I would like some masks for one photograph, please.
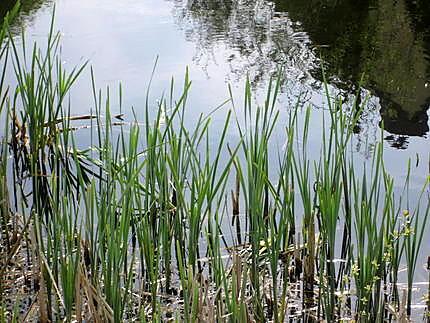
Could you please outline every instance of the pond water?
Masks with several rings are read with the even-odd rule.
[[[188,123],[197,120],[199,114],[210,111],[229,97],[227,84],[231,84],[239,103],[247,74],[250,78],[257,99],[281,65],[286,82],[282,89],[279,108],[286,111],[298,101],[313,106],[317,116],[312,125],[310,142],[319,142],[321,125],[318,114],[325,105],[322,67],[323,65],[331,94],[343,97],[347,104],[352,105],[356,94],[367,101],[363,116],[356,130],[357,158],[366,159],[380,135],[380,124],[384,123],[385,154],[389,171],[397,178],[399,188],[405,176],[407,162],[410,158],[417,167],[413,170],[411,181],[417,191],[424,182],[429,170],[430,141],[429,136],[430,74],[430,2],[423,0],[388,0],[358,1],[242,0],[43,0],[31,1],[23,0],[21,13],[14,26],[16,33],[24,26],[27,41],[45,44],[54,6],[56,11],[54,27],[62,33],[62,56],[65,66],[70,69],[88,59],[94,69],[98,87],[115,89],[121,81],[125,90],[123,106],[143,111],[147,87],[157,56],[158,61],[151,91],[153,103],[168,89],[172,76],[181,85],[187,66],[192,80]],[[72,97],[72,114],[87,114],[92,104],[91,81],[88,68],[74,89]],[[7,0],[0,3],[0,16],[12,7],[14,1]],[[226,109],[213,116],[215,127],[223,121]],[[79,135],[81,142],[88,140],[83,133]]]
[[[45,42],[54,5],[56,9],[56,28],[62,32],[62,55],[65,65],[71,68],[87,59],[94,68],[99,88],[108,85],[115,89],[121,81],[125,89],[125,106],[134,106],[138,111],[139,104],[143,104],[147,85],[156,57],[159,58],[152,90],[154,101],[168,86],[172,76],[180,83],[188,65],[192,81],[191,119],[210,110],[228,98],[227,83],[232,85],[237,95],[241,94],[246,75],[250,77],[256,93],[262,92],[270,76],[282,65],[286,81],[281,97],[286,109],[294,105],[298,97],[318,109],[324,105],[322,65],[334,94],[342,96],[351,103],[361,84],[361,97],[370,97],[366,112],[357,129],[357,138],[368,145],[378,137],[381,120],[385,124],[386,156],[395,162],[389,166],[392,173],[401,177],[408,158],[421,159],[423,167],[419,180],[425,178],[426,163],[430,149],[428,116],[430,101],[430,3],[424,0],[413,1],[376,0],[357,3],[351,0],[335,1],[321,0],[317,1],[185,0],[124,0],[119,2],[111,0],[45,0],[31,1],[23,0],[21,13],[15,27],[25,26],[27,41]],[[91,104],[91,90],[89,77],[84,76],[75,89],[73,100],[73,114],[87,113]],[[0,3],[0,16],[13,6],[14,0]]]
[[[269,80],[282,65],[285,81],[279,100],[279,108],[286,112],[296,104],[297,100],[312,106],[316,116],[311,123],[310,145],[320,143],[321,113],[325,106],[322,66],[329,84],[330,94],[344,98],[346,105],[352,106],[357,94],[363,102],[367,102],[354,139],[357,159],[366,161],[380,135],[380,125],[384,124],[385,155],[389,172],[396,178],[399,191],[406,176],[408,159],[412,159],[411,196],[419,192],[430,170],[429,108],[430,104],[430,0],[342,0],[338,1],[328,0],[123,0],[22,0],[22,9],[14,27],[16,34],[24,25],[27,42],[46,43],[54,5],[55,9],[55,28],[62,33],[62,56],[65,66],[70,69],[88,59],[94,69],[98,87],[116,89],[120,82],[124,86],[123,107],[133,107],[138,114],[143,111],[147,87],[155,62],[159,58],[151,88],[151,103],[168,91],[172,76],[180,86],[187,66],[192,82],[187,121],[192,125],[201,113],[208,113],[229,97],[228,84],[232,86],[237,102],[241,102],[245,79],[249,76],[257,101],[261,99]],[[93,104],[90,73],[88,68],[72,91],[72,115],[87,114]],[[14,0],[3,0],[0,4],[0,17],[13,7]],[[214,129],[223,122],[226,110],[222,109],[213,115]],[[423,242],[423,255],[429,252],[428,232]],[[85,144],[88,140],[84,131],[78,134],[81,143]],[[420,279],[428,279],[420,261]]]

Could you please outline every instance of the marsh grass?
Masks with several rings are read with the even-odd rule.
[[[351,145],[354,127],[360,116],[360,111],[347,111],[343,102],[326,95],[328,110],[323,113],[319,159],[310,159],[308,151],[309,127],[313,112],[307,107],[297,106],[290,109],[284,132],[286,144],[274,157],[269,152],[281,116],[276,102],[282,82],[281,73],[269,83],[264,105],[254,107],[251,83],[246,81],[243,108],[236,107],[230,88],[231,99],[222,106],[228,110],[222,127],[213,132],[210,114],[200,116],[194,126],[187,126],[186,108],[191,82],[187,71],[180,95],[175,99],[173,92],[178,87],[172,79],[169,94],[159,100],[155,110],[149,99],[150,85],[144,108],[144,122],[117,122],[111,112],[113,104],[111,90],[97,90],[95,75],[91,72],[94,106],[89,116],[73,116],[69,91],[87,64],[68,72],[62,67],[59,50],[59,36],[51,27],[45,51],[34,44],[29,57],[24,44],[22,53],[13,38],[8,36],[6,21],[1,36],[6,38],[0,53],[4,68],[0,91],[1,109],[6,121],[0,160],[2,280],[14,266],[13,258],[20,252],[27,254],[22,265],[31,271],[31,294],[35,302],[19,317],[32,317],[43,322],[63,320],[115,321],[180,321],[283,322],[292,319],[336,321],[347,318],[360,321],[395,319],[401,313],[412,314],[412,292],[407,293],[406,302],[402,302],[398,285],[400,268],[406,263],[408,291],[412,289],[420,252],[430,208],[427,180],[416,206],[395,195],[394,181],[385,168],[382,139],[375,150],[372,161],[364,166],[356,165]],[[84,149],[75,142],[76,120],[89,122],[91,146]],[[12,64],[17,86],[12,92],[3,82],[6,64]],[[18,314],[0,302],[0,317],[3,321],[15,319]],[[122,114],[122,86],[116,96]],[[8,286],[1,285],[2,300],[7,297]],[[239,139],[232,141],[227,134],[236,130]]]

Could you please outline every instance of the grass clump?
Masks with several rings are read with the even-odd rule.
[[[269,83],[264,105],[255,107],[250,82],[246,83],[243,109],[236,107],[231,97],[223,126],[213,135],[210,115],[200,117],[193,127],[187,126],[186,108],[191,84],[187,71],[181,94],[175,99],[175,81],[171,82],[169,95],[160,99],[155,112],[147,96],[143,123],[123,121],[123,115],[112,115],[111,90],[99,91],[92,72],[94,108],[88,116],[72,116],[69,91],[87,64],[68,72],[63,69],[59,53],[59,37],[51,29],[46,48],[43,52],[35,43],[29,58],[24,45],[21,53],[12,37],[3,43],[0,53],[5,73],[7,64],[12,64],[17,84],[13,91],[1,84],[1,112],[6,119],[1,148],[0,180],[2,261],[1,282],[13,276],[18,259],[28,287],[29,304],[20,315],[0,304],[1,318],[37,318],[43,322],[63,320],[119,321],[259,321],[285,322],[292,319],[337,321],[346,318],[362,321],[408,318],[412,315],[412,288],[429,215],[428,182],[424,183],[421,195],[414,207],[395,195],[393,179],[385,169],[382,140],[376,147],[369,169],[355,164],[351,146],[354,126],[361,114],[344,110],[344,102],[331,99],[327,92],[328,110],[323,113],[319,159],[309,158],[308,140],[312,113],[310,107],[291,107],[284,132],[286,143],[276,156],[269,154],[280,118],[277,102],[282,80],[280,76]],[[91,140],[89,148],[83,148],[75,141],[76,121],[87,122]],[[403,299],[399,274],[405,264],[407,269],[406,283],[409,288]],[[1,285],[2,301],[14,286]],[[120,86],[118,104],[122,112],[122,90]],[[237,132],[237,140],[229,139],[228,132]]]

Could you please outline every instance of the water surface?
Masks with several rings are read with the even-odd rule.
[[[368,0],[364,1],[294,0],[187,0],[41,0],[35,1],[23,0],[21,13],[14,26],[14,32],[18,35],[22,26],[28,42],[45,44],[55,3],[55,28],[62,32],[62,55],[66,68],[71,68],[89,59],[94,69],[98,87],[116,89],[120,81],[124,87],[124,105],[131,116],[131,106],[138,114],[143,111],[148,82],[157,56],[158,62],[151,92],[152,104],[168,89],[172,77],[181,85],[187,65],[192,81],[187,121],[192,125],[201,113],[206,113],[228,98],[227,84],[231,84],[240,106],[245,78],[249,76],[257,98],[263,93],[269,79],[282,67],[285,81],[278,107],[285,113],[299,100],[314,107],[316,117],[312,124],[311,145],[320,141],[321,121],[320,112],[325,106],[322,66],[332,95],[344,98],[346,106],[353,108],[356,95],[365,105],[364,113],[356,130],[355,144],[359,159],[368,157],[380,135],[380,127],[383,122],[386,131],[382,134],[386,144],[385,154],[389,171],[397,178],[399,188],[406,175],[406,166],[409,158],[417,166],[412,175],[411,181],[417,191],[427,177],[430,147],[428,118],[430,101],[430,2],[423,0]],[[74,89],[72,96],[72,114],[86,114],[92,106],[91,82],[88,69]],[[222,124],[226,111],[222,109],[213,116],[215,127]],[[0,16],[13,6],[14,1],[7,0],[0,3]],[[82,142],[88,141],[83,132],[79,137]],[[282,143],[272,148],[274,153]]]

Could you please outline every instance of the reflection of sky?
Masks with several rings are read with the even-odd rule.
[[[58,1],[56,9],[56,28],[62,32],[62,45],[63,59],[69,69],[88,58],[94,68],[99,87],[112,86],[113,93],[120,81],[124,83],[126,94],[125,98],[131,103],[143,102],[145,91],[156,57],[160,55],[159,63],[154,81],[154,96],[158,96],[158,92],[167,88],[171,77],[175,76],[181,85],[186,66],[192,66],[193,47],[189,43],[177,41],[183,38],[181,33],[171,21],[170,6],[161,1],[146,1],[142,4],[131,1],[123,1],[119,4],[115,1]],[[88,108],[87,100],[92,91],[88,86],[89,78],[84,76],[74,90],[80,94],[73,96],[74,107],[77,107],[76,113],[87,112]],[[29,27],[28,35],[40,43],[44,40],[49,26],[50,12],[43,11],[33,25]],[[206,79],[204,73],[197,68],[191,68],[192,80]],[[207,91],[206,95],[210,95],[214,91]]]

